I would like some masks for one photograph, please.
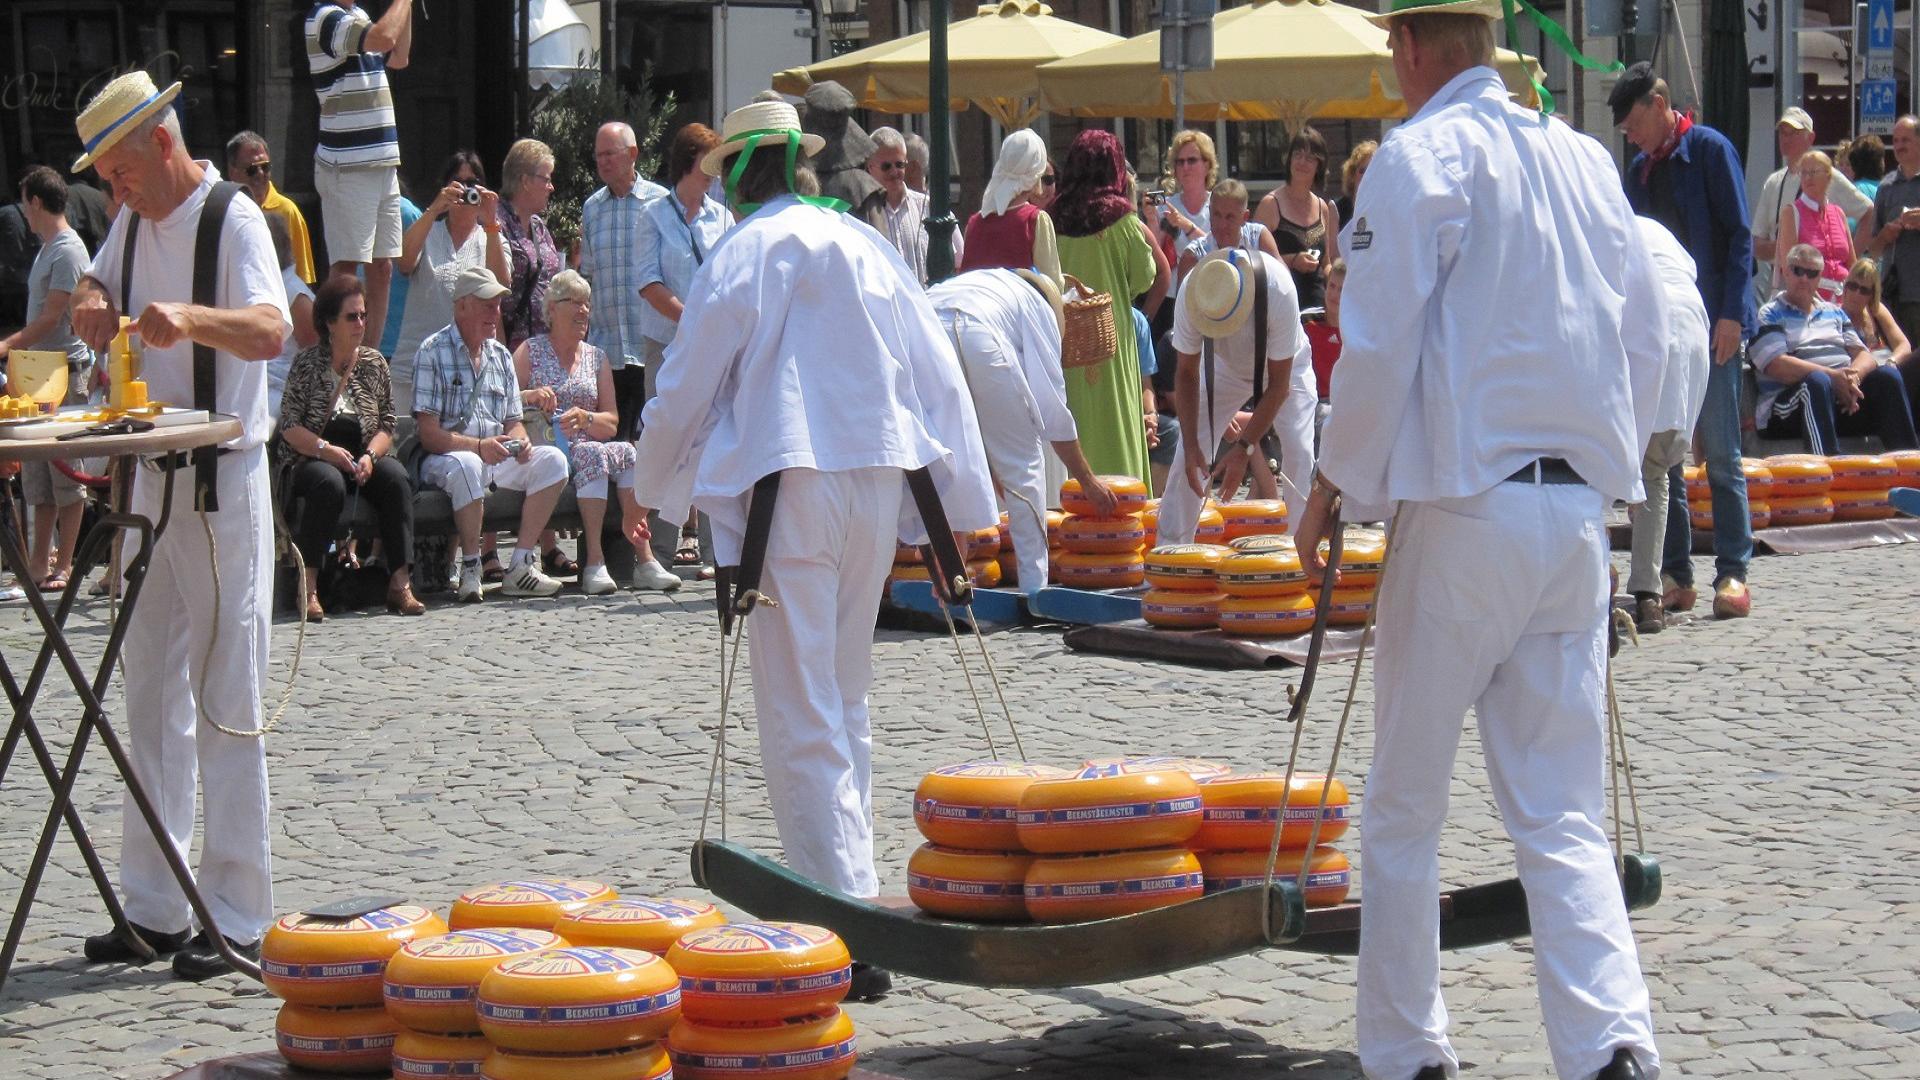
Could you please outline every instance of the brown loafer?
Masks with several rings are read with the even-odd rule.
[[[419,616],[425,612],[425,605],[416,598],[412,592],[410,586],[402,586],[398,589],[389,589],[386,598],[386,605],[389,613],[405,616]]]

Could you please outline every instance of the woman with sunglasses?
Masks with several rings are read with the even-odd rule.
[[[389,612],[415,617],[426,610],[410,589],[413,524],[413,490],[408,471],[393,454],[396,424],[388,364],[378,351],[364,345],[367,318],[364,285],[357,276],[342,274],[327,279],[315,297],[313,319],[319,343],[296,356],[289,373],[274,446],[276,491],[286,502],[295,543],[305,563],[304,601],[308,622],[323,622],[326,614],[318,594],[319,568],[340,526],[350,491],[373,508],[384,555],[390,567],[386,599]]]
[[[1842,282],[1848,277],[1855,253],[1844,210],[1827,199],[1834,172],[1831,159],[1821,151],[1807,151],[1795,166],[1800,182],[1800,194],[1781,210],[1777,226],[1777,251],[1790,251],[1795,244],[1806,243],[1820,251],[1824,261],[1818,288],[1820,299],[1838,301]],[[1774,281],[1776,290],[1785,288],[1789,268],[1784,258],[1775,263]]]
[[[1218,182],[1220,171],[1213,141],[1206,132],[1184,128],[1173,137],[1168,156],[1168,169],[1161,182],[1166,198],[1149,198],[1141,212],[1171,263],[1176,262],[1179,251],[1189,243],[1207,235],[1211,189]]]
[[[1881,282],[1877,264],[1871,258],[1861,258],[1854,263],[1842,287],[1840,303],[1864,343],[1884,363],[1891,362],[1905,365],[1912,355],[1909,343],[1890,310],[1881,300]]]
[[[1052,218],[1032,202],[1041,185],[1041,178],[1048,167],[1045,144],[1035,132],[1024,129],[1010,134],[1003,142],[979,212],[972,215],[965,226],[961,272],[985,268],[1036,269],[1060,287],[1062,283],[1057,245]]]

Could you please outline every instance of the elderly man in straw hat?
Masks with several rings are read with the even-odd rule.
[[[1018,561],[1018,586],[1030,596],[1048,583],[1047,509],[1050,501],[1045,478],[1044,450],[1048,444],[1104,515],[1115,512],[1115,494],[1094,473],[1079,444],[1076,425],[1067,404],[1060,358],[1064,300],[1052,279],[1035,270],[980,269],[950,278],[929,290],[929,300],[955,346],[972,397],[992,475],[1006,497],[1010,531]]]
[[[1438,847],[1465,710],[1475,708],[1490,780],[1527,894],[1544,1026],[1556,1074],[1568,1080],[1620,1080],[1658,1075],[1649,1002],[1605,829],[1603,687],[1608,611],[1606,511],[1613,499],[1640,499],[1639,471],[1665,366],[1666,301],[1604,147],[1560,122],[1512,103],[1491,62],[1499,0],[1395,0],[1385,16],[1395,71],[1412,116],[1381,143],[1343,239],[1349,265],[1341,323],[1345,341],[1317,473],[1296,539],[1311,578],[1325,573],[1316,552],[1336,497],[1397,508],[1377,611],[1376,735],[1362,842],[1366,888],[1358,972],[1357,1034],[1363,1071],[1380,1080],[1456,1076],[1459,1061],[1447,1038],[1438,956]]]
[[[1230,470],[1243,474],[1246,460],[1289,400],[1313,400],[1307,340],[1300,323],[1297,295],[1290,273],[1270,254],[1234,247],[1213,252],[1200,261],[1182,284],[1171,338],[1178,357],[1174,390],[1180,416],[1193,419],[1181,425],[1181,436],[1160,508],[1157,544],[1182,544],[1192,542],[1205,497],[1213,482]],[[1255,400],[1251,420],[1233,429],[1233,417],[1251,398]],[[1212,457],[1224,438],[1230,443],[1218,462]]]
[[[853,897],[878,894],[873,858],[868,688],[872,678],[871,643],[880,593],[898,538],[919,543],[925,534],[912,504],[903,500],[906,470],[928,468],[955,529],[989,528],[998,518],[974,409],[951,345],[915,279],[889,243],[867,225],[795,192],[797,159],[820,148],[820,138],[803,134],[791,105],[761,101],[727,115],[720,143],[701,162],[707,175],[724,176],[730,202],[744,219],[713,248],[694,278],[654,398],[644,410],[635,490],[639,503],[673,521],[686,520],[689,500],[711,516],[720,566],[739,562],[752,490],[765,476],[782,474],[766,552],[764,590],[779,606],[761,606],[752,621],[751,666],[767,784],[786,857],[797,872]],[[864,968],[856,974],[855,994],[882,993],[885,974]]]
[[[260,208],[221,180],[212,163],[190,157],[172,103],[180,84],[159,90],[143,71],[110,82],[80,113],[76,122],[85,151],[72,170],[94,166],[124,197],[126,205],[71,299],[73,330],[96,350],[106,350],[124,314],[134,319],[151,399],[181,406],[196,405],[196,354],[211,363],[213,409],[240,418],[243,430],[174,489],[173,526],[160,538],[125,642],[126,718],[131,757],[183,859],[194,834],[196,783],[206,794],[199,881],[220,934],[251,955],[273,914],[269,856],[267,774],[261,725],[271,603],[272,538],[265,443],[271,429],[266,404],[267,370],[290,327],[279,263]],[[228,970],[204,927],[189,946],[190,912],[158,845],[129,799],[123,829],[122,886],[133,931],[173,958],[175,975],[197,980]],[[196,236],[204,211],[225,201],[211,305],[194,304]],[[151,519],[162,516],[163,476],[156,468],[136,470],[134,509]],[[129,943],[112,933],[87,939],[85,953],[93,961],[125,961],[136,956]]]

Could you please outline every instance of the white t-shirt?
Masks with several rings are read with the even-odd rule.
[[[444,217],[430,228],[413,272],[394,356],[396,373],[403,369],[411,371],[411,360],[423,340],[453,321],[452,287],[460,273],[469,267],[486,267],[486,232],[476,224],[470,231],[465,242],[456,250]]]
[[[164,219],[141,218],[130,289],[130,316],[136,318],[154,302],[192,303],[194,245],[201,211],[212,185],[222,179],[210,161],[197,161],[204,174],[201,185]],[[214,307],[232,311],[269,303],[280,312],[282,332],[290,336],[291,326],[279,260],[259,206],[241,194],[233,198],[222,228]],[[245,361],[225,351],[216,351],[215,410],[242,419],[243,433],[224,445],[238,450],[264,444],[273,426],[267,412],[267,364]],[[193,407],[193,342],[184,340],[167,349],[144,347],[140,353],[141,372],[150,400],[183,407]],[[134,214],[119,214],[87,273],[103,285],[116,307],[120,302],[126,229]]]
[[[1290,385],[1297,386],[1311,380],[1310,347],[1300,321],[1298,300],[1291,274],[1273,257],[1262,252],[1257,255],[1265,264],[1267,292],[1267,359],[1269,364],[1294,359]],[[1254,341],[1254,319],[1250,316],[1235,334],[1214,340],[1214,368],[1219,381],[1215,393],[1219,404],[1244,400],[1252,391],[1255,360]],[[1185,304],[1176,296],[1172,343],[1178,353],[1200,355],[1204,337],[1192,323]],[[1202,365],[1202,408],[1205,400],[1205,369]]]
[[[281,355],[268,363],[268,404],[269,416],[277,423],[282,398],[292,359],[300,350],[295,335],[291,332],[286,336]],[[315,296],[307,284],[300,278],[296,267],[290,266],[282,269],[283,285],[286,291],[288,312],[292,313],[299,298],[303,296],[311,303]]]

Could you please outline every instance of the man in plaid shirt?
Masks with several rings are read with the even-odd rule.
[[[627,123],[615,121],[602,125],[595,138],[595,163],[604,185],[584,202],[581,212],[580,272],[594,285],[594,297],[588,341],[605,353],[613,373],[619,427],[615,437],[628,440],[635,436],[635,426],[646,399],[641,326],[646,302],[640,298],[636,245],[643,207],[665,194],[666,188],[640,177],[635,169],[639,151],[635,133]]]

